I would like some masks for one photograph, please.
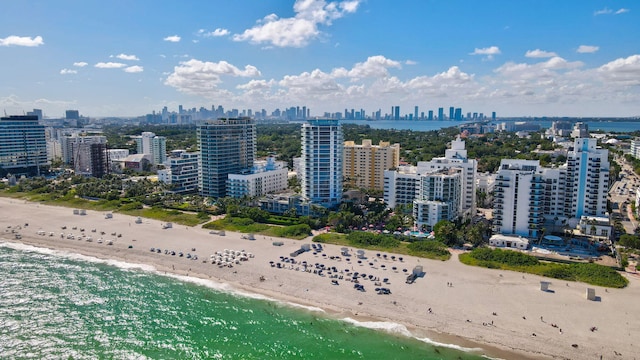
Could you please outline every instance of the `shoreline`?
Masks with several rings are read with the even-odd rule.
[[[640,294],[640,280],[627,275],[631,283],[624,289],[606,289],[579,283],[566,283],[553,279],[551,288],[556,293],[544,293],[539,290],[539,281],[548,279],[526,274],[470,267],[459,263],[456,254],[446,262],[404,256],[404,262],[377,257],[375,252],[366,251],[367,261],[361,264],[340,258],[340,247],[324,244],[323,254],[303,253],[296,258],[297,262],[320,263],[339,268],[342,276],[338,286],[332,285],[329,277],[293,269],[271,267],[269,261],[279,262],[279,256],[287,256],[307,241],[258,237],[253,241],[242,239],[239,233],[227,232],[226,236],[211,235],[204,229],[179,226],[163,230],[160,221],[144,219],[142,224],[134,224],[135,217],[114,213],[112,219],[104,219],[104,212],[88,211],[86,216],[73,215],[72,210],[0,197],[0,207],[5,215],[0,221],[2,236],[7,242],[27,244],[96,258],[152,266],[157,272],[213,281],[223,288],[229,285],[231,292],[245,293],[303,308],[315,307],[324,310],[323,316],[345,321],[351,318],[365,326],[370,322],[391,324],[395,329],[392,334],[407,335],[403,327],[415,338],[439,346],[462,347],[490,357],[539,359],[546,358],[622,358],[636,352],[632,339],[640,334],[640,328],[633,304]],[[355,291],[345,276],[348,269],[388,278],[392,295],[376,295],[372,281],[362,280],[367,292]],[[256,256],[231,268],[223,268],[201,261],[224,249],[246,250]],[[409,271],[416,265],[423,265],[426,275],[410,285],[404,283],[405,274],[399,270],[404,267]],[[193,248],[199,257],[197,261],[164,254],[165,249],[187,252]],[[61,239],[60,232],[80,234],[80,227],[85,227],[85,236],[93,236],[93,241]],[[22,239],[9,239],[8,226],[22,225]],[[584,300],[585,287],[595,288],[600,301],[596,302]],[[112,246],[96,243],[101,231],[106,233],[103,237],[114,241]],[[284,246],[272,246],[272,240],[284,241]],[[565,331],[560,333],[550,323],[556,323]],[[150,252],[150,247],[163,249],[163,253]],[[597,332],[589,331],[589,326],[598,326]],[[109,236],[115,231],[123,237]],[[36,235],[40,229],[45,235]]]

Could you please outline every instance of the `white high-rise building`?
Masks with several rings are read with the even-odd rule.
[[[47,150],[45,132],[44,126],[39,124],[37,116],[21,115],[4,117],[0,118],[0,176],[5,176],[9,173],[16,175],[40,175],[40,167],[50,165],[47,159]]]
[[[567,177],[566,182],[567,194],[566,198],[567,202],[567,207],[566,211],[571,217],[578,218],[582,216],[593,216],[600,217],[605,216],[609,183],[609,174],[610,164],[608,158],[608,150],[597,147],[597,140],[588,138],[579,138],[575,140],[573,150],[568,152],[567,159]]]
[[[442,220],[454,221],[458,218],[460,209],[461,183],[462,170],[458,168],[450,168],[427,174],[422,175],[419,182],[420,184],[417,197],[413,202],[413,213],[416,227],[421,230],[431,231],[436,224]]]
[[[343,151],[344,143],[342,129],[338,120],[310,120],[302,125],[302,174],[300,178],[303,197],[312,204],[320,205],[328,208],[332,208],[340,204],[343,191]]]
[[[469,159],[465,147],[465,142],[459,137],[452,141],[450,149],[445,149],[445,157],[435,157],[430,161],[422,162],[418,162],[417,167],[417,173],[422,174],[444,169],[458,168],[462,170],[461,186],[462,188],[461,194],[460,215],[472,216],[475,215],[476,203],[476,185],[477,162],[475,159]]]
[[[493,229],[495,233],[520,235],[526,237],[537,237],[539,230],[544,222],[542,210],[544,203],[544,182],[542,175],[537,172],[540,167],[538,160],[502,159],[497,175],[494,191]]]
[[[166,138],[161,136],[157,136],[152,132],[143,132],[141,136],[135,137],[137,144],[137,153],[149,155],[152,160],[152,164],[161,164],[165,162],[167,158],[166,153]]]
[[[496,178],[494,193],[494,232],[505,234],[515,234],[527,237],[538,237],[546,224],[557,225],[559,221],[573,227],[583,216],[592,217],[607,217],[606,205],[609,182],[609,171],[608,150],[597,148],[595,139],[579,138],[575,140],[573,149],[568,152],[567,163],[559,168],[545,168],[540,166],[538,160],[502,159]]]

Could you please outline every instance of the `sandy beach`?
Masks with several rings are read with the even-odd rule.
[[[625,274],[631,283],[624,289],[608,289],[513,272],[470,267],[459,263],[456,253],[449,261],[444,262],[399,255],[366,251],[366,258],[359,263],[352,248],[349,262],[341,255],[339,246],[323,245],[322,253],[305,252],[295,258],[295,264],[283,261],[281,257],[291,258],[290,253],[311,242],[256,236],[256,240],[248,240],[238,233],[226,232],[225,236],[210,234],[208,230],[174,224],[172,228],[164,229],[160,221],[145,219],[138,225],[136,218],[115,213],[112,218],[106,220],[104,212],[88,211],[86,215],[74,215],[72,209],[48,206],[0,197],[0,228],[2,241],[18,242],[91,256],[153,266],[159,271],[212,280],[229,285],[236,290],[260,294],[274,299],[323,309],[332,317],[403,324],[416,338],[428,338],[436,342],[456,344],[466,348],[479,348],[477,352],[491,357],[528,359],[549,358],[578,359],[634,359],[640,345],[633,345],[640,335],[640,313],[634,308],[640,296],[640,276]],[[247,260],[226,268],[211,263],[210,256],[226,249],[252,253]],[[417,265],[422,265],[425,275],[411,284],[405,284],[406,275]],[[357,291],[351,279],[354,272],[367,275],[358,279],[366,291]],[[597,301],[585,300],[586,287],[595,288]],[[375,287],[386,287],[392,291],[390,295],[377,295]],[[540,281],[551,281],[550,292],[540,291]],[[322,275],[314,274],[316,262],[326,267]],[[19,226],[20,240],[10,232]],[[273,246],[274,240],[283,242],[283,246]],[[187,259],[187,255],[197,255],[198,260]],[[175,251],[177,255],[165,254],[165,250]],[[303,261],[307,262],[309,271],[304,271]]]

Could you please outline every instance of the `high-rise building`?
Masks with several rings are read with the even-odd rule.
[[[460,108],[456,108],[455,111],[455,120],[460,121],[462,120],[462,109]]]
[[[474,216],[475,212],[476,184],[477,166],[477,160],[468,158],[465,146],[465,141],[458,136],[451,144],[450,149],[445,149],[445,157],[435,157],[431,160],[426,162],[417,162],[417,173],[426,173],[441,170],[455,168],[462,170],[461,179],[460,215]]]
[[[141,136],[135,137],[137,144],[137,153],[149,155],[151,160],[152,164],[161,164],[165,162],[167,158],[166,155],[166,138],[161,136],[157,136],[152,132],[143,132]]]
[[[216,120],[211,120],[197,126],[197,142],[201,153],[198,165],[199,191],[202,196],[217,198],[226,197],[226,185],[229,174],[249,173],[253,166],[256,155],[256,139],[255,120],[248,118],[221,118]]]
[[[400,106],[395,106],[393,110],[393,119],[396,120],[400,120]]]
[[[455,108],[454,107],[450,107],[449,110],[449,120],[453,120],[455,115],[454,112],[455,112]]]
[[[418,116],[419,108],[418,106],[415,106],[414,111],[414,120],[418,120]]]
[[[45,130],[44,126],[38,124],[38,116],[10,116],[0,118],[0,176],[5,176],[9,173],[16,175],[39,175],[42,166],[48,166]]]
[[[567,153],[567,174],[566,183],[567,195],[564,200],[567,201],[567,212],[569,216],[576,218],[583,216],[591,216],[600,217],[605,216],[609,183],[609,176],[610,164],[608,158],[608,149],[597,148],[597,139],[585,138],[579,138],[574,140],[574,148]]]
[[[438,119],[439,121],[443,121],[444,119],[444,108],[440,107],[439,109],[438,107]]]
[[[311,203],[329,208],[333,208],[341,202],[343,187],[343,151],[344,143],[341,125],[338,120],[311,120],[302,125],[302,173],[301,179],[302,196]]]
[[[79,111],[77,110],[66,110],[65,113],[65,118],[71,120],[76,120],[80,119]]]
[[[572,228],[583,217],[606,217],[606,207],[609,182],[609,171],[608,150],[597,148],[597,139],[581,138],[575,140],[573,148],[568,152],[566,164],[558,168],[545,168],[540,166],[538,160],[502,159],[496,179],[494,194],[494,232],[505,234],[514,234],[530,237],[538,237],[545,223],[563,221]]]
[[[492,112],[492,121],[495,121],[496,119],[496,112],[494,112],[496,111]]]
[[[442,220],[454,221],[459,217],[461,184],[461,169],[450,168],[431,173],[425,174],[420,178],[419,185],[416,197],[413,203],[413,216],[415,220],[415,224],[420,230],[427,231],[431,231],[438,222]]]
[[[354,141],[345,141],[344,145],[343,172],[345,183],[349,186],[367,189],[383,190],[384,180],[384,171],[398,166],[399,162],[400,144],[392,144],[380,141],[379,145],[372,145],[371,139],[363,139],[362,145],[356,145]]]
[[[75,136],[66,136],[61,138],[62,158],[63,162],[72,166],[76,174],[90,176],[101,177],[108,172],[108,158],[106,146],[107,140],[105,136]]]
[[[433,119],[434,121],[433,116],[433,110],[429,110],[428,113],[428,120],[432,121]]]

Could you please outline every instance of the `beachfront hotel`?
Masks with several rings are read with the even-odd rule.
[[[255,121],[250,118],[223,118],[215,120],[211,120],[197,126],[197,140],[200,156],[198,163],[198,187],[201,196],[219,198],[227,196],[227,182],[229,174],[236,174],[249,173],[254,164],[256,156],[256,136]]]
[[[459,135],[456,139],[452,140],[450,148],[445,150],[445,157],[434,157],[431,161],[417,162],[417,172],[421,174],[431,172],[438,170],[451,169],[453,168],[462,170],[460,187],[462,188],[461,197],[461,204],[460,215],[471,216],[475,215],[476,208],[477,168],[477,160],[468,158],[465,142]]]
[[[450,149],[446,150],[444,157],[437,157],[425,162],[418,162],[417,166],[401,166],[394,170],[388,170],[384,172],[384,201],[392,209],[399,205],[412,205],[414,216],[419,216],[418,225],[430,229],[437,221],[445,219],[452,221],[463,215],[470,216],[475,213],[475,204],[477,161],[473,159],[468,159],[464,141],[458,137],[452,141]]]
[[[184,194],[197,192],[198,188],[198,161],[200,156],[200,152],[188,152],[184,150],[173,150],[164,164],[166,169],[158,170],[158,181],[168,184],[172,184],[167,192],[180,194]]]
[[[431,231],[438,222],[442,220],[454,221],[459,217],[462,175],[462,170],[458,168],[449,168],[426,174],[420,177],[418,193],[416,198],[413,202],[413,216],[415,220],[415,224],[418,229],[426,231]]]
[[[34,115],[14,115],[0,118],[0,176],[5,176],[9,173],[15,175],[39,175],[41,166],[48,166],[45,131],[44,126],[38,123],[38,116]]]
[[[303,198],[310,203],[332,209],[341,203],[343,188],[343,150],[344,144],[342,128],[338,120],[310,120],[302,125],[302,166],[300,178]]]
[[[608,217],[606,206],[609,178],[608,150],[597,148],[597,139],[579,138],[574,140],[574,146],[568,153],[566,164],[558,168],[546,168],[539,165],[539,160],[503,159],[497,174],[494,193],[494,233],[511,234],[527,237],[538,237],[542,229],[548,225],[557,225],[559,221],[574,229],[582,217]]]
[[[399,161],[400,145],[396,143],[392,145],[388,142],[380,141],[379,145],[372,145],[371,139],[363,139],[361,145],[357,145],[354,141],[345,141],[344,146],[344,152],[343,173],[346,186],[368,189],[383,190],[384,184],[384,171],[395,168],[399,165]]]
[[[285,161],[276,161],[274,157],[269,157],[265,160],[260,160],[256,161],[254,166],[249,174],[229,174],[227,182],[227,196],[235,198],[250,197],[257,197],[287,189],[288,185],[288,169]]]

